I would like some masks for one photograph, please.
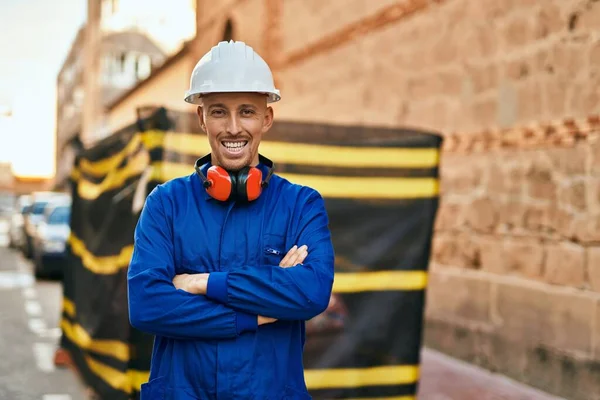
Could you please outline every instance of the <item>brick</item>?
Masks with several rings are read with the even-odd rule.
[[[557,191],[557,185],[554,180],[553,171],[553,167],[549,159],[543,153],[537,152],[534,156],[533,161],[529,167],[526,174],[528,186],[527,187],[529,196],[534,198],[552,201],[556,201]]]
[[[589,64],[592,65],[600,65],[600,40],[596,40],[592,45],[590,50],[589,59]]]
[[[542,90],[540,82],[536,80],[530,80],[520,85],[517,91],[518,101],[519,106],[518,115],[519,121],[528,122],[537,120],[542,111]]]
[[[505,49],[512,49],[524,46],[526,44],[532,40],[534,33],[533,25],[531,24],[527,14],[521,13],[517,13],[500,29],[499,33],[502,40],[502,44]]]
[[[487,192],[492,195],[497,194],[504,194],[506,190],[506,182],[505,173],[502,166],[497,163],[491,163],[489,166],[487,183],[486,188]]]
[[[594,213],[600,211],[600,179],[591,178],[585,180],[587,198],[586,199],[586,211]]]
[[[586,174],[586,163],[589,158],[588,156],[587,145],[579,144],[571,148],[552,148],[545,150],[545,152],[549,158],[554,171],[569,176]]]
[[[502,324],[498,326],[498,332],[508,340],[516,340],[527,345],[544,345],[554,349],[570,352],[581,352],[587,354],[591,354],[592,332],[592,324],[595,310],[596,302],[593,296],[567,291],[561,288],[553,288],[543,284],[535,284],[524,282],[513,282],[499,283],[497,287],[496,304],[496,313]]]
[[[498,238],[493,238],[491,239],[484,239],[480,241],[481,265],[482,270],[494,273],[501,274],[506,273],[506,264],[504,261],[504,246],[502,240]]]
[[[600,94],[596,91],[597,86],[588,80],[585,82],[577,82],[573,84],[572,91],[571,100],[568,105],[569,106],[568,110],[574,115],[588,115],[593,112],[597,111],[600,100]]]
[[[579,245],[571,244],[564,244],[560,245],[548,245],[545,267],[544,278],[548,283],[579,287],[583,287],[585,283],[586,270],[585,259],[585,249]]]
[[[496,98],[486,98],[479,100],[474,103],[471,110],[474,121],[478,126],[483,127],[487,127],[495,125],[498,108],[498,103]]]
[[[455,265],[466,268],[478,269],[481,265],[481,253],[479,239],[475,236],[471,234],[465,234],[456,236],[459,257]]]
[[[536,204],[534,205],[530,205],[526,207],[523,218],[523,225],[527,230],[532,231],[537,233],[545,230],[548,225],[548,217],[552,206],[548,204]]]
[[[526,166],[519,164],[508,167],[507,171],[508,177],[506,181],[507,190],[507,194],[514,195],[521,195],[524,191],[526,184],[526,175],[527,171]]]
[[[590,140],[589,149],[590,149],[589,156],[591,158],[590,162],[591,166],[591,172],[590,170],[591,175],[596,176],[600,175],[600,138],[594,138]]]
[[[440,82],[437,76],[418,76],[408,80],[408,85],[407,87],[409,96],[416,101],[423,100],[427,99],[433,96],[438,94],[442,92]]]
[[[586,202],[587,192],[587,187],[585,181],[575,181],[559,189],[559,201],[562,207],[571,207],[578,211],[585,211],[587,206],[587,200]]]
[[[453,97],[461,95],[463,80],[463,75],[456,71],[448,71],[444,72],[440,72],[437,76],[439,83],[440,94]]]
[[[463,214],[464,206],[461,204],[456,203],[452,203],[442,200],[436,216],[435,227],[436,230],[443,231],[455,230],[461,227],[462,223],[464,220]]]
[[[552,34],[563,30],[566,25],[561,16],[561,11],[555,3],[547,2],[544,7],[540,7],[535,15],[535,22],[534,35],[535,39],[542,39]]]
[[[526,60],[520,59],[514,60],[509,60],[504,63],[502,70],[504,76],[509,78],[513,80],[523,80],[527,78],[533,71],[531,71],[531,67]]]
[[[565,94],[567,91],[570,84],[569,80],[563,75],[559,76],[553,76],[543,80],[541,84],[542,96],[542,108],[543,114],[547,116],[548,119],[552,119],[560,115],[564,115],[566,108],[566,98]]]
[[[501,205],[499,213],[499,227],[503,228],[506,231],[510,231],[523,228],[525,225],[525,217],[527,210],[527,206],[523,203],[515,199],[511,199]]]
[[[550,230],[556,233],[565,238],[570,238],[574,236],[574,217],[573,213],[562,208],[558,207],[558,205],[554,205],[549,208],[548,213],[547,225]]]
[[[597,361],[596,370],[596,374],[600,375],[600,361],[600,300],[597,300],[595,316],[595,326],[596,328],[594,333],[593,344],[594,348],[593,359]],[[600,382],[599,378],[596,382]]]
[[[589,213],[580,215],[574,217],[572,225],[573,235],[574,239],[582,243],[595,242],[600,241],[600,215],[596,213]]]
[[[545,249],[543,245],[536,241],[526,241],[515,239],[505,241],[504,245],[505,269],[509,272],[518,274],[527,277],[538,279],[542,278],[542,270],[545,257]]]
[[[467,224],[477,231],[486,232],[492,232],[498,223],[498,214],[499,204],[495,202],[489,197],[475,199],[468,208]]]
[[[457,254],[458,250],[456,242],[452,235],[437,233],[439,234],[435,234],[432,240],[432,259],[437,263],[445,265],[453,265],[457,258]]]
[[[460,270],[458,272],[443,269],[430,272],[427,293],[427,300],[426,312],[429,317],[450,320],[454,318],[475,322],[489,322],[490,298],[490,282],[480,278],[470,276],[466,273],[462,274]]]
[[[444,193],[449,193],[462,194],[471,193],[481,184],[483,177],[483,171],[480,165],[480,160],[471,156],[468,158],[469,162],[465,164],[465,158],[460,156],[455,156],[451,155],[444,158],[442,162],[444,166],[441,170],[441,191]]]
[[[549,49],[548,60],[548,65],[552,67],[553,73],[557,74],[561,74],[572,79],[577,76],[585,64],[587,53],[584,46],[563,41],[556,41],[553,46]]]
[[[468,75],[473,84],[473,89],[475,94],[485,92],[496,87],[498,83],[498,66],[495,64],[470,64],[465,67]]]
[[[438,40],[431,50],[432,52],[432,64],[440,66],[451,64],[452,62],[457,60],[460,54],[459,49],[459,45],[457,41],[449,40]],[[424,49],[419,50],[424,52]]]
[[[577,26],[577,30],[582,31],[596,31],[600,29],[600,7],[597,3],[591,2],[588,2],[589,6],[582,9],[579,15]]]
[[[586,249],[587,253],[586,259],[587,265],[587,275],[589,280],[589,284],[592,290],[600,293],[600,247],[591,247]],[[598,356],[600,356],[600,347],[598,350]],[[600,336],[600,329],[598,333]],[[596,326],[600,327],[600,325]]]

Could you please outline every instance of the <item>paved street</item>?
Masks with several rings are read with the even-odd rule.
[[[539,391],[511,380],[501,375],[493,374],[485,370],[454,359],[434,351],[427,349],[423,351],[421,372],[422,376],[418,400],[566,400]]]
[[[53,362],[54,353],[60,336],[58,327],[61,305],[61,287],[59,282],[47,281],[36,282],[32,275],[30,264],[16,252],[0,246],[0,355],[0,400],[86,400],[83,387],[72,372],[66,369],[55,369]],[[4,237],[0,242],[5,242]]]

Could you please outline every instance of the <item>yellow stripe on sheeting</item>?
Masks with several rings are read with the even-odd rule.
[[[63,297],[63,309],[67,315],[68,315],[72,318],[74,318],[76,313],[76,308],[74,303],[69,299],[65,297]]]
[[[141,136],[142,141],[146,149],[151,150],[157,148],[163,147],[164,141],[166,137],[172,135],[165,131],[150,130],[142,133]]]
[[[141,385],[147,382],[148,382],[150,373],[149,371],[129,370],[126,372],[130,382],[131,382],[132,388],[136,390],[136,391],[140,391],[141,387]]]
[[[366,167],[383,168],[429,168],[436,167],[439,163],[439,148],[368,147],[341,146],[286,142],[278,142],[266,140],[262,140],[260,144],[260,152],[279,163],[306,165],[316,165],[338,167],[353,167],[362,168]],[[206,136],[202,134],[180,133],[167,132],[164,137],[164,149],[182,154],[203,155],[211,151]],[[158,135],[161,131],[148,131],[143,134]]]
[[[72,250],[73,254],[77,255],[82,261],[84,267],[96,274],[113,274],[124,268],[127,268],[131,259],[133,252],[133,245],[129,245],[121,249],[120,254],[112,256],[97,257],[90,252],[89,251],[81,240],[72,234],[71,234],[68,240]]]
[[[77,324],[73,324],[63,318],[61,321],[61,329],[68,339],[82,349],[95,352],[96,353],[112,357],[118,360],[125,362],[129,360],[130,354],[128,345],[120,341],[113,340],[93,339],[84,328]]]
[[[352,293],[370,291],[416,290],[422,290],[426,288],[427,282],[427,273],[423,271],[375,271],[371,272],[362,272],[354,273],[336,272],[333,287],[334,293]]]
[[[306,384],[309,390],[336,388],[356,388],[366,386],[391,385],[396,385],[411,384],[417,382],[419,375],[419,368],[415,365],[395,365],[391,366],[383,366],[363,368],[331,369],[308,369],[304,372]]]
[[[91,371],[112,387],[117,390],[127,393],[132,393],[133,390],[140,391],[141,385],[142,384],[148,381],[149,372],[146,372],[134,370],[129,370],[125,373],[121,372],[94,359],[86,355],[85,360]]]
[[[109,190],[119,188],[130,178],[134,177],[143,173],[144,169],[148,166],[150,161],[149,155],[145,150],[135,155],[123,168],[111,171],[106,176],[100,183],[96,184],[84,179],[79,179],[78,192],[79,196],[84,199],[91,200],[96,198],[101,194]]]
[[[429,198],[437,196],[439,192],[439,181],[434,178],[406,178],[384,177],[359,177],[325,176],[294,174],[285,173],[280,176],[294,183],[311,187],[318,191],[323,197],[337,198],[384,199]],[[194,170],[191,165],[166,162],[158,162],[153,164],[152,180],[165,181],[190,174]]]
[[[283,173],[279,175],[294,183],[311,187],[318,191],[323,197],[334,198],[390,199],[411,198],[428,198],[435,197],[439,192],[438,181],[434,178],[407,178],[385,177],[356,177],[334,176],[325,176],[294,174]]]
[[[82,172],[96,177],[100,177],[106,175],[117,168],[127,156],[133,154],[142,141],[142,139],[139,134],[135,134],[128,144],[120,152],[106,158],[96,161],[91,161],[84,159],[82,159],[79,165]]]
[[[339,167],[352,167],[363,168],[367,167],[380,168],[431,168],[437,166],[439,162],[439,152],[437,148],[392,148],[354,147],[295,143],[261,141],[260,152],[264,154],[270,154],[273,160],[282,163]]]

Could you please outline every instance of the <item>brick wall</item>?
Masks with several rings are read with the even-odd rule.
[[[594,116],[600,112],[600,1],[588,0],[407,0],[393,1],[233,0],[210,20],[199,18],[206,35],[199,39],[200,56],[217,41],[228,16],[236,21],[235,38],[248,41],[271,62],[284,101],[275,105],[277,119],[359,125],[415,126],[439,131],[447,137],[442,160],[442,200],[435,233],[427,307],[426,344],[568,398],[583,399],[600,392],[600,126]]]

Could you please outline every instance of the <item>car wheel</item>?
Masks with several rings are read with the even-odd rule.
[[[38,254],[33,254],[33,256],[34,274],[37,279],[47,279],[48,277],[47,271],[45,271],[41,256],[37,255]]]

